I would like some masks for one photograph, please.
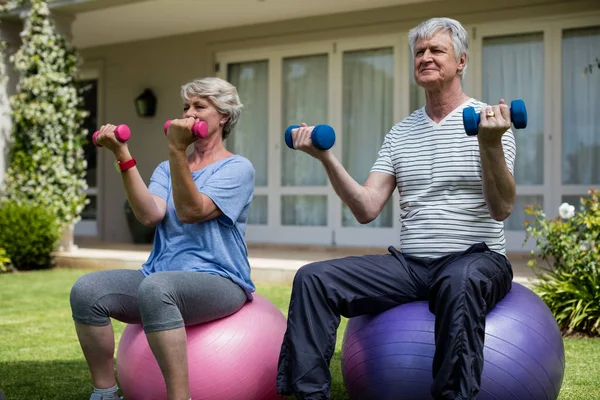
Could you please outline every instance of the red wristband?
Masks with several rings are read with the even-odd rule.
[[[131,159],[123,162],[117,160],[117,163],[121,172],[123,172],[135,166],[136,165],[136,161],[135,158],[132,157]]]

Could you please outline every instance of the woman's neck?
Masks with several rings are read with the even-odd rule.
[[[209,139],[205,141],[204,140],[200,140],[194,143],[194,150],[188,157],[189,166],[192,171],[198,170],[206,166],[223,159],[234,155],[226,149],[220,137],[214,140]]]

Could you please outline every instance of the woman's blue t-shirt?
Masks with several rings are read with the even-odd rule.
[[[168,161],[161,162],[151,176],[149,187],[150,193],[164,199],[167,203],[166,215],[156,228],[153,247],[148,259],[142,266],[142,272],[146,275],[161,271],[196,271],[216,274],[231,279],[242,287],[250,300],[255,287],[251,279],[247,249],[244,237],[249,206],[253,197],[255,172],[254,168],[250,161],[239,155],[234,155],[192,172],[192,177],[198,190],[210,198],[224,215],[207,221],[191,224],[182,223],[175,212],[170,175],[170,166]]]

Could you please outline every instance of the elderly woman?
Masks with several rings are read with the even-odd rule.
[[[329,399],[330,381],[328,366],[335,349],[336,332],[342,315],[349,318],[364,314],[376,314],[398,305],[417,300],[428,300],[430,310],[436,315],[432,395],[434,399],[474,399],[478,392],[483,365],[485,314],[511,290],[512,268],[505,254],[504,220],[510,215],[515,199],[515,183],[513,177],[515,142],[510,127],[510,111],[501,99],[498,105],[489,106],[465,94],[460,86],[468,63],[468,34],[458,21],[445,18],[432,18],[415,27],[408,35],[413,52],[415,81],[425,90],[427,104],[391,128],[364,185],[353,180],[330,150],[322,151],[311,146],[311,128],[305,125],[292,133],[295,148],[306,152],[322,162],[337,193],[361,224],[376,219],[395,189],[399,191],[402,228],[400,234],[401,250],[389,246],[389,254],[350,257],[308,264],[299,270],[295,278],[290,303],[288,325],[281,350],[277,387],[280,394],[293,394],[299,399]],[[482,113],[477,138],[466,136],[462,121],[463,108],[471,106]]]
[[[156,226],[154,245],[148,259],[139,270],[112,270],[95,272],[82,276],[72,288],[70,299],[77,335],[91,374],[94,387],[90,400],[111,400],[119,398],[113,367],[114,339],[111,318],[130,324],[143,324],[150,347],[163,373],[169,400],[190,400],[185,325],[199,324],[234,314],[250,299],[255,288],[251,278],[244,235],[248,210],[254,191],[254,168],[248,160],[227,150],[222,142],[233,130],[240,116],[242,108],[236,89],[226,81],[216,78],[206,78],[185,84],[181,89],[184,106],[182,119],[172,121],[167,130],[168,161],[161,162],[153,173],[147,188],[126,145],[115,139],[115,125],[103,125],[95,141],[113,152],[120,167],[126,195],[137,218],[147,226]],[[208,136],[196,140],[191,129],[197,121],[204,121],[208,128]],[[192,143],[193,151],[188,156],[185,151]]]

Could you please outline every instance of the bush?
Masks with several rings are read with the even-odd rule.
[[[4,249],[14,268],[18,270],[27,270],[51,268],[53,264],[52,254],[60,237],[60,225],[57,218],[45,207],[28,203],[19,203],[12,201],[5,201],[0,204],[0,248]]]
[[[548,220],[539,205],[528,207],[527,213],[534,216],[534,220],[526,223],[527,240],[531,237],[535,238],[539,252],[537,256],[532,251],[532,258],[529,262],[539,280],[534,285],[533,289],[547,304],[555,316],[563,332],[568,334],[577,332],[593,335],[600,335],[600,252],[599,246],[600,234],[600,195],[594,190],[589,190],[590,198],[581,198],[581,207],[579,212],[575,212],[575,206],[564,203],[559,208],[559,216]],[[546,265],[541,265],[539,261],[544,261]]]

